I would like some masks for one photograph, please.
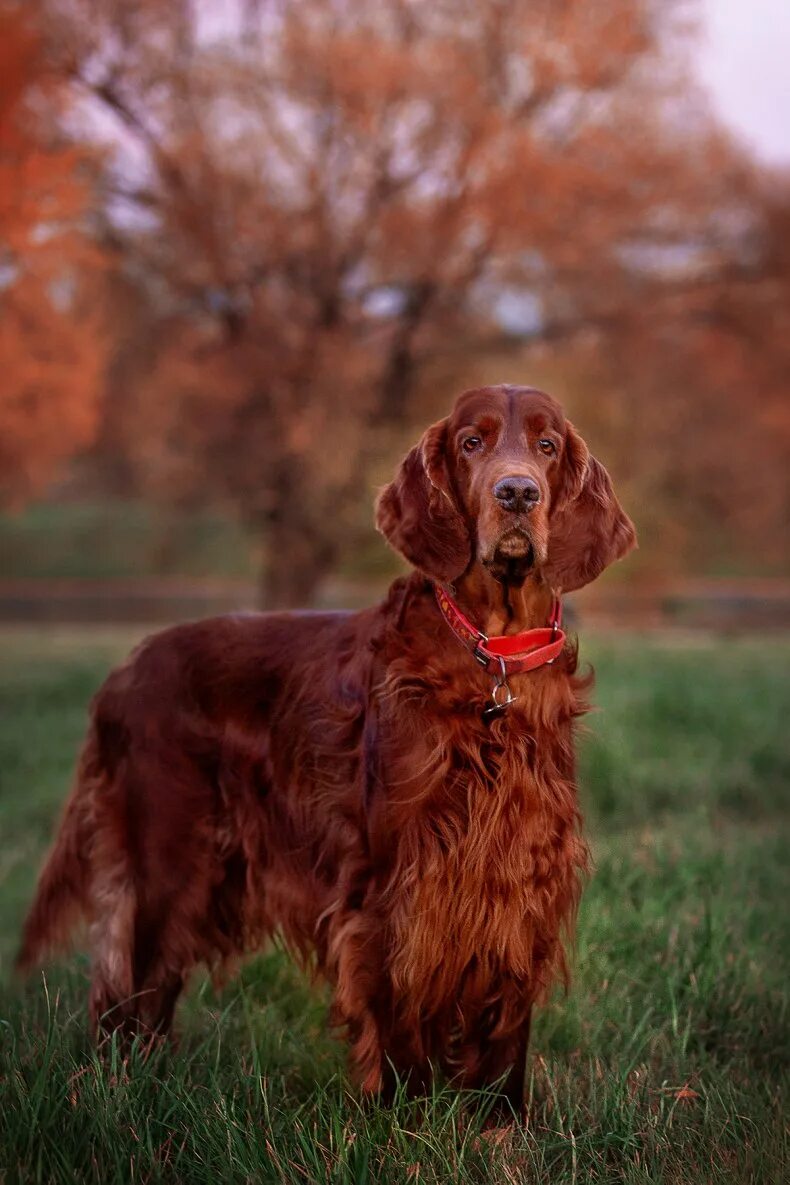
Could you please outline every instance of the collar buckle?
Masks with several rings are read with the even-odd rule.
[[[515,674],[535,670],[540,666],[552,666],[566,638],[561,626],[561,603],[558,597],[554,598],[547,626],[524,631],[519,634],[491,639],[466,618],[451,596],[449,590],[434,582],[434,591],[439,610],[451,630],[480,666],[488,672],[496,672],[496,663],[500,670],[495,676],[495,693],[491,711],[500,714],[514,698],[507,685],[507,673]],[[546,641],[547,633],[551,641]]]
[[[486,669],[488,668],[490,656],[485,653],[481,648],[488,640],[485,636],[481,635],[480,639],[476,643],[472,651],[472,655],[479,664]]]

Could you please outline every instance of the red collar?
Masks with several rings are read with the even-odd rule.
[[[485,670],[501,678],[507,675],[530,671],[554,662],[564,647],[566,635],[561,628],[561,601],[555,597],[547,626],[535,628],[513,635],[506,635],[489,638],[473,626],[444,588],[435,583],[434,590],[440,611],[453,632]]]

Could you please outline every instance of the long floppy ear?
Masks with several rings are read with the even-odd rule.
[[[564,470],[551,515],[546,577],[550,585],[559,592],[569,592],[582,587],[598,577],[609,564],[622,558],[636,546],[636,534],[633,524],[622,508],[614,492],[608,472],[589,452],[585,443],[569,422],[562,461]]]
[[[443,420],[428,429],[417,446],[411,449],[404,459],[394,479],[379,495],[376,506],[376,526],[392,546],[417,568],[433,579],[442,582],[450,582],[462,574],[471,562],[471,541],[469,533],[455,502],[446,462],[447,421]]]

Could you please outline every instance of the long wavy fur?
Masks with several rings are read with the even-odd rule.
[[[443,626],[424,571],[396,581],[382,605],[359,613],[239,615],[179,626],[146,641],[96,695],[76,783],[26,924],[18,965],[27,969],[63,940],[79,915],[88,920],[93,963],[90,1010],[95,1032],[165,1034],[188,972],[201,962],[220,974],[276,934],[302,964],[333,986],[333,1020],[347,1032],[355,1075],[366,1091],[386,1086],[394,1069],[419,1087],[439,1068],[461,1084],[480,1085],[508,1073],[517,1098],[532,1007],[569,974],[566,954],[589,856],[581,835],[574,766],[574,721],[585,709],[586,680],[578,677],[576,649],[570,642],[554,665],[511,679],[517,702],[489,727],[480,720],[491,681]],[[409,454],[396,491],[378,502],[381,529],[407,535],[408,552],[420,560],[421,523],[452,483],[440,454],[448,434],[436,425],[426,446]],[[581,469],[576,492],[583,565],[597,569],[624,546],[629,528],[602,473],[593,467],[594,487],[584,502]],[[443,574],[466,561],[470,533],[444,507],[419,566],[429,568],[447,536]],[[572,508],[560,532],[560,563],[570,564],[574,555]],[[589,470],[586,450],[576,441],[575,453]]]

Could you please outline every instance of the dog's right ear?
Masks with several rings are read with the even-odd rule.
[[[376,526],[395,550],[426,575],[441,583],[450,583],[462,574],[471,563],[472,547],[469,531],[457,506],[447,465],[447,420],[443,420],[428,429],[417,446],[411,449],[402,462],[394,480],[381,491],[376,506]]]

